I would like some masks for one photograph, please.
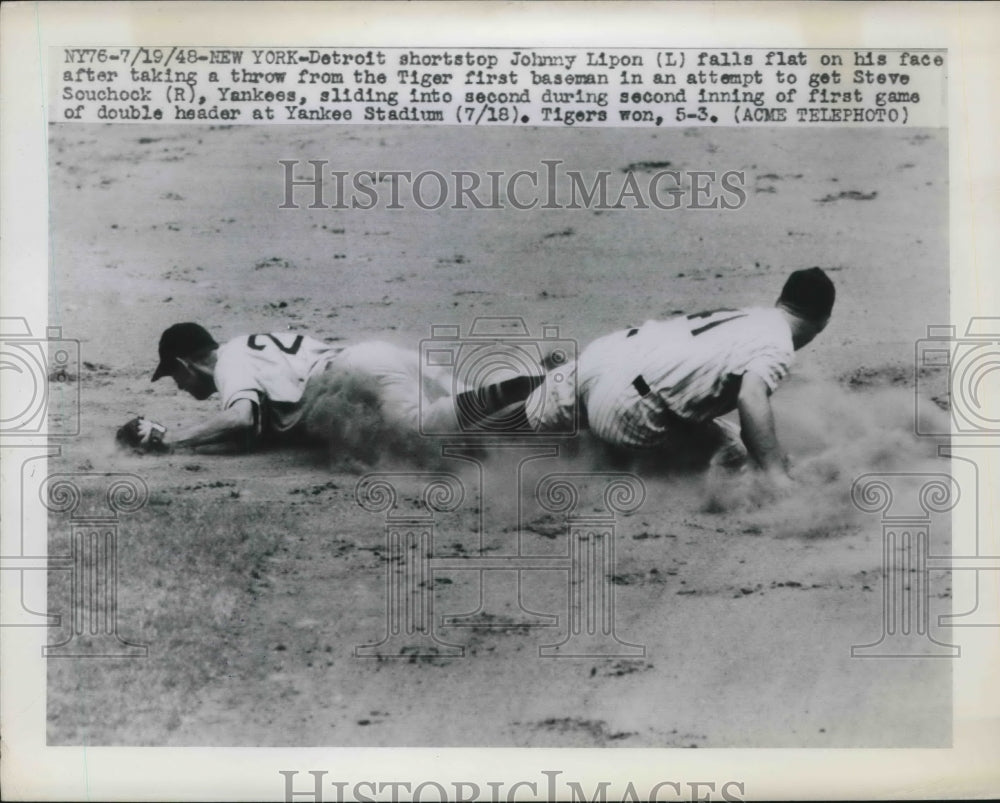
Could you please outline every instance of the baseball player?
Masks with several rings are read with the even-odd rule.
[[[171,376],[179,388],[201,401],[219,393],[222,410],[206,420],[172,430],[139,416],[118,430],[118,442],[143,451],[164,452],[176,447],[225,446],[251,448],[261,441],[309,434],[303,417],[312,399],[338,378],[351,377],[369,394],[383,421],[404,431],[418,432],[421,419],[431,432],[458,431],[460,417],[466,426],[474,425],[482,405],[481,390],[471,405],[461,392],[455,399],[450,375],[429,365],[420,370],[418,353],[378,341],[335,347],[306,335],[284,332],[244,335],[219,345],[205,328],[195,323],[177,323],[163,332],[159,345],[159,362],[151,381]],[[486,397],[495,407],[523,397],[542,380],[515,379],[503,385],[513,396],[501,396],[501,387],[494,388]],[[343,421],[337,423],[346,428],[357,422]]]
[[[574,364],[552,368],[545,382],[525,396],[522,410],[511,415],[524,417],[535,431],[564,425],[578,411],[596,437],[616,446],[639,448],[665,448],[701,440],[732,455],[734,446],[741,449],[734,426],[717,418],[735,409],[739,411],[739,438],[751,458],[780,491],[791,485],[786,459],[777,440],[770,396],[789,370],[794,352],[811,342],[827,325],[835,299],[834,285],[823,270],[817,267],[791,273],[774,307],[714,310],[647,323],[602,337],[585,347]]]

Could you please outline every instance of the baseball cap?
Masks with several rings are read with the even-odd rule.
[[[806,320],[821,321],[829,317],[833,307],[835,298],[835,287],[827,275],[819,266],[795,271],[790,275],[782,289],[778,302],[794,314]]]
[[[177,357],[185,358],[207,349],[215,348],[219,346],[206,329],[195,323],[188,322],[173,325],[166,329],[161,336],[159,344],[159,353],[160,361],[152,378],[154,382],[163,377],[172,373],[175,367]]]

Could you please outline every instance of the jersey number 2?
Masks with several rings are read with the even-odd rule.
[[[278,349],[287,354],[292,355],[297,353],[303,341],[303,336],[297,335],[289,347],[287,346],[272,334],[260,335],[255,334],[248,337],[247,346],[251,349],[259,351],[264,350],[267,344],[266,342],[258,344],[257,338],[262,337],[268,338]]]

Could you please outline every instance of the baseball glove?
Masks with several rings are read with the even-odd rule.
[[[139,416],[130,420],[118,429],[115,440],[120,447],[133,450],[142,453],[164,453],[169,451],[169,447],[164,443],[163,438],[167,428],[157,423]]]

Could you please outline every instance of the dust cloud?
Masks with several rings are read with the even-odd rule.
[[[709,471],[699,492],[703,512],[740,514],[766,533],[820,538],[838,534],[858,522],[860,513],[851,500],[852,482],[864,473],[940,471],[943,458],[938,457],[938,447],[945,439],[917,437],[914,416],[914,396],[911,389],[881,388],[850,391],[834,383],[816,383],[805,386],[785,388],[773,398],[779,439],[790,460],[790,472],[796,484],[792,492],[777,497],[758,473],[748,470],[735,474],[720,470]],[[934,428],[947,430],[947,413],[940,411],[940,418]]]
[[[860,513],[851,501],[851,485],[857,477],[869,472],[939,471],[942,461],[936,450],[945,441],[915,435],[913,392],[899,387],[851,390],[833,382],[784,387],[773,399],[780,443],[789,457],[794,489],[779,496],[750,465],[737,469],[706,465],[709,456],[688,442],[640,453],[616,450],[587,435],[560,442],[558,458],[544,462],[547,468],[580,472],[629,472],[641,477],[651,495],[667,497],[676,510],[733,517],[771,535],[795,535],[819,538],[833,536],[857,524]],[[390,421],[381,411],[377,381],[364,375],[329,372],[312,381],[306,398],[305,425],[311,439],[324,445],[333,469],[360,472],[391,467],[456,469],[455,461],[441,455],[441,441],[419,435],[411,423]],[[482,446],[481,456],[496,469],[516,456],[500,446]],[[933,422],[936,430],[947,429],[947,413],[940,410],[940,420]]]

